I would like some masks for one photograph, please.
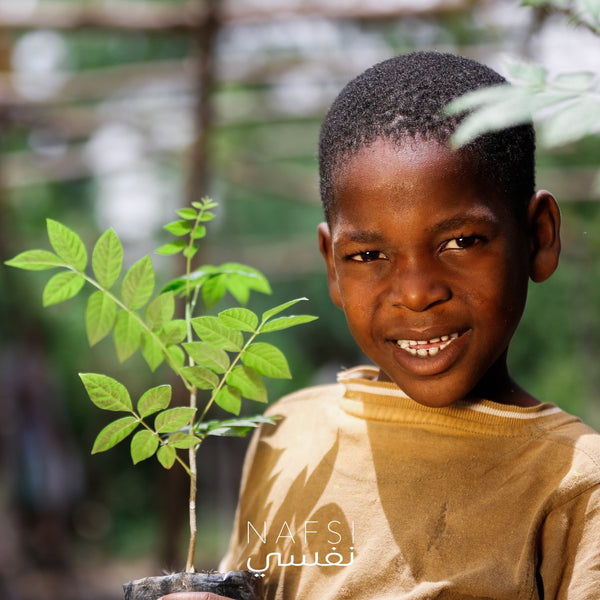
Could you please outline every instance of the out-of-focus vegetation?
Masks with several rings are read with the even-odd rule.
[[[345,82],[376,61],[422,47],[459,52],[503,70],[502,54],[518,55],[543,65],[549,71],[599,69],[600,45],[591,33],[540,7],[522,7],[510,0],[440,0],[430,3],[399,1],[343,3],[333,1],[185,0],[1,0],[0,5],[0,118],[2,126],[0,165],[0,260],[43,244],[46,216],[68,223],[90,241],[109,225],[114,226],[130,256],[141,257],[163,242],[160,226],[175,208],[209,193],[221,204],[212,235],[201,248],[203,263],[220,264],[233,260],[254,265],[269,277],[276,297],[264,299],[264,308],[291,297],[309,296],[308,310],[321,319],[280,342],[291,363],[295,379],[270,388],[270,398],[313,382],[332,381],[337,369],[363,361],[346,329],[342,314],[329,302],[314,230],[320,219],[316,152],[319,124],[327,106]],[[117,454],[89,458],[92,442],[101,424],[75,373],[83,371],[111,371],[117,379],[137,380],[132,395],[156,384],[139,355],[118,366],[107,339],[90,351],[81,330],[82,302],[43,311],[39,299],[44,280],[0,267],[0,372],[6,391],[0,428],[0,589],[6,598],[56,598],[56,593],[38,573],[68,573],[74,583],[86,563],[147,558],[162,568],[178,568],[184,548],[179,533],[186,518],[176,510],[185,494],[185,480],[165,475],[163,496],[142,492],[155,466],[145,463],[135,470]],[[593,184],[600,155],[600,138],[591,136],[571,145],[539,154],[538,184],[554,191],[562,205],[564,250],[560,271],[547,283],[532,287],[528,309],[512,350],[511,360],[516,378],[538,398],[559,404],[600,428],[600,372],[594,364],[600,342],[600,226],[599,195]],[[199,553],[206,567],[215,567],[229,533],[245,443],[224,453],[216,439],[201,465],[200,503],[208,517],[199,536],[213,544]],[[158,256],[153,263],[164,282],[176,276]],[[119,597],[119,589],[86,597]],[[148,573],[142,570],[119,575],[125,580]]]

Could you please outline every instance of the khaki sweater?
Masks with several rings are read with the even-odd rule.
[[[253,438],[247,457],[233,535],[221,569],[254,569],[264,575],[268,599],[330,600],[343,598],[388,600],[446,599],[539,599],[600,600],[600,435],[552,404],[524,408],[488,402],[462,403],[444,408],[428,408],[407,398],[394,384],[374,381],[375,369],[353,369],[341,375],[339,384],[306,389],[280,400],[267,411],[282,418],[275,426],[264,426]]]

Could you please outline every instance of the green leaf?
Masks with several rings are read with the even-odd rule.
[[[234,277],[229,277],[226,282],[227,291],[229,291],[239,304],[246,305],[250,299],[251,290],[248,286],[245,280],[240,278]]]
[[[220,274],[209,277],[205,282],[202,288],[202,297],[205,307],[209,309],[219,302],[223,297],[227,290],[227,280],[225,275]]]
[[[65,262],[79,271],[84,271],[86,267],[88,258],[86,249],[84,244],[80,237],[71,229],[59,222],[51,219],[47,219],[47,230],[49,239],[52,246],[55,251]]]
[[[114,421],[102,429],[96,438],[91,454],[103,452],[113,447],[123,440],[137,428],[138,422],[137,418],[132,416],[127,416]]]
[[[162,466],[166,469],[171,469],[176,461],[176,452],[173,448],[168,445],[161,445],[157,452],[157,458]]]
[[[255,371],[249,367],[240,365],[234,368],[227,378],[227,383],[239,390],[243,396],[249,399],[265,403],[268,402],[267,391],[261,376]]]
[[[181,319],[177,319],[169,322],[164,325],[159,332],[159,337],[165,345],[177,344],[183,341],[187,335],[187,325],[185,320]]]
[[[159,411],[164,410],[168,407],[171,401],[172,393],[172,389],[170,385],[161,385],[147,390],[140,398],[137,405],[138,411],[141,417],[146,417]]]
[[[170,292],[160,294],[149,303],[145,311],[145,320],[148,327],[154,331],[158,331],[168,322],[172,319],[175,313],[175,303],[174,294]]]
[[[547,72],[545,68],[537,64],[514,57],[508,57],[503,61],[511,79],[520,84],[533,88],[541,88],[545,83]]]
[[[590,97],[583,96],[568,106],[563,108],[547,120],[542,130],[542,141],[546,147],[553,147],[574,142],[600,129],[600,102]]]
[[[43,291],[42,298],[43,306],[45,307],[65,301],[77,295],[81,290],[86,282],[83,276],[78,273],[68,271],[55,274],[51,278],[47,283]]]
[[[169,353],[166,357],[168,364],[173,368],[180,368],[184,366],[185,362],[185,355],[183,351],[179,346],[175,345],[168,345],[167,349]]]
[[[201,439],[193,435],[181,432],[177,432],[170,435],[168,439],[168,445],[174,448],[183,449],[189,449],[194,447],[201,443]]]
[[[91,401],[98,407],[104,410],[113,411],[132,411],[133,408],[130,396],[125,386],[116,380],[106,375],[91,373],[80,373],[79,375],[86,389]]]
[[[187,247],[188,243],[186,239],[179,239],[172,242],[165,244],[158,248],[155,252],[162,255],[173,255],[183,251]]]
[[[206,231],[207,233],[206,227],[202,226],[197,226],[192,233],[192,239],[196,240],[199,239],[206,237]]]
[[[183,219],[190,220],[194,220],[196,219],[198,214],[196,210],[193,208],[187,207],[185,208],[179,209],[176,211],[179,216]]]
[[[39,271],[66,266],[66,262],[53,253],[45,250],[29,250],[19,254],[10,260],[5,261],[6,265],[26,270]]]
[[[186,220],[179,220],[170,223],[164,226],[164,229],[170,233],[176,236],[182,236],[186,235],[191,231],[193,227],[193,223]]]
[[[185,367],[181,369],[184,376],[194,385],[200,389],[210,390],[211,389],[215,389],[219,383],[219,379],[217,375],[208,369],[200,366],[192,366],[188,367]]]
[[[214,219],[216,215],[210,212],[204,212],[200,217],[199,221],[202,222],[206,222],[210,221]]]
[[[88,299],[85,316],[86,331],[90,346],[93,346],[109,334],[114,325],[117,312],[117,304],[103,291],[97,290],[90,295]]]
[[[284,303],[274,307],[266,311],[262,315],[262,320],[263,322],[268,320],[272,317],[282,312],[288,308],[302,301],[307,301],[308,299],[304,297],[298,298]]]
[[[218,317],[208,316],[203,316],[192,319],[192,325],[196,333],[200,339],[208,343],[224,350],[238,352],[242,349],[244,341],[242,333],[231,329],[222,323]]]
[[[229,355],[224,351],[212,345],[205,342],[194,342],[182,344],[190,357],[196,365],[207,368],[216,373],[223,373],[229,368],[230,364]]]
[[[197,244],[192,244],[191,246],[187,246],[184,250],[183,253],[184,257],[189,258],[193,258],[197,252],[199,248]]]
[[[290,316],[282,317],[267,322],[260,330],[260,333],[264,333],[282,330],[298,325],[307,323],[316,320],[318,317],[310,315],[294,315]]]
[[[141,348],[143,357],[153,373],[162,363],[165,357],[164,356],[162,347],[155,337],[151,335],[146,331],[142,330],[141,333]]]
[[[228,327],[235,330],[245,331],[251,333],[255,332],[259,323],[258,315],[247,309],[238,307],[225,310],[218,314],[218,318]]]
[[[237,415],[239,414],[241,407],[241,396],[239,390],[232,386],[226,384],[216,395],[214,400],[217,405],[227,412]]]
[[[118,358],[120,362],[123,362],[136,352],[141,343],[141,336],[142,328],[136,317],[132,314],[125,311],[118,312],[113,330],[113,337]]]
[[[273,345],[259,342],[248,346],[242,355],[242,360],[245,365],[257,371],[259,374],[273,378],[291,378],[291,375],[286,358],[280,350]]]
[[[244,437],[248,432],[262,424],[276,424],[276,418],[266,417],[262,415],[255,415],[257,416],[244,417],[236,419],[216,420],[204,421],[195,425],[194,429],[198,435],[207,436],[205,435],[220,436]]]
[[[177,431],[187,426],[189,426],[196,412],[197,408],[185,407],[177,407],[165,410],[157,415],[155,419],[155,430],[159,433],[167,433]]]
[[[155,276],[153,266],[150,257],[145,256],[133,265],[126,273],[122,285],[122,297],[126,306],[131,309],[138,309],[145,305],[150,298],[153,292],[155,283]]]
[[[151,432],[146,430],[142,430],[135,434],[131,442],[131,456],[134,464],[138,464],[140,462],[149,458],[155,454],[159,445],[159,440],[157,436]]]
[[[552,83],[555,88],[569,92],[582,93],[591,89],[597,81],[597,78],[595,73],[587,71],[580,71],[576,72],[560,73],[553,79]],[[600,7],[600,2],[598,4]]]
[[[99,283],[107,289],[111,288],[120,275],[123,263],[123,247],[117,235],[113,229],[109,229],[99,238],[93,250],[92,257],[92,269]]]

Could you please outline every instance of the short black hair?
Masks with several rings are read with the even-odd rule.
[[[336,175],[346,160],[381,137],[399,144],[410,139],[419,139],[447,144],[465,114],[448,116],[443,109],[452,100],[472,90],[506,83],[505,79],[494,70],[476,61],[452,54],[430,51],[420,51],[394,57],[374,65],[346,85],[332,104],[322,124],[319,143],[319,159],[321,198],[326,218],[330,221],[335,209],[334,187]],[[532,123],[481,135],[462,149],[471,155],[484,182],[491,183],[508,201],[513,202],[518,215],[522,215],[535,188],[535,135]]]

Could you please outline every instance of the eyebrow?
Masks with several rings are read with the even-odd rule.
[[[478,210],[448,218],[435,224],[427,230],[433,233],[438,233],[458,229],[462,227],[476,225],[487,225],[498,226],[498,218],[490,211],[486,209],[478,209]]]
[[[460,214],[443,220],[425,229],[431,233],[442,233],[470,226],[485,225],[497,227],[499,222],[497,217],[491,211],[486,208],[478,208],[464,214]],[[343,227],[341,235],[335,236],[338,240],[341,238],[347,242],[352,242],[361,244],[377,243],[385,241],[383,234],[375,230],[366,230],[356,229],[344,230]]]
[[[362,230],[352,230],[348,231],[342,231],[342,235],[336,237],[343,237],[345,240],[357,243],[373,243],[380,242],[384,240],[384,238],[382,234],[376,231]]]

